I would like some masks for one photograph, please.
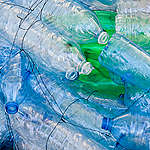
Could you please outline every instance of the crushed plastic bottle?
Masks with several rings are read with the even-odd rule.
[[[60,33],[61,33],[66,37],[70,37],[68,38],[72,39],[81,44],[86,43],[93,42],[97,41],[100,44],[105,44],[107,43],[109,38],[108,34],[104,31],[99,22],[97,16],[96,18],[96,14],[87,8],[84,7],[80,2],[71,0],[62,0],[64,1],[59,0],[55,1],[56,0],[50,0],[52,1],[47,1],[42,11],[42,22],[51,29],[53,25],[58,29]]]
[[[125,96],[119,95],[124,98],[126,105],[130,107],[131,114],[126,114],[112,119],[103,117],[96,108],[96,99],[101,106],[107,109],[108,117],[112,113],[119,113],[127,109],[118,104],[107,105],[107,101],[104,105],[102,100],[91,96],[85,98],[80,95],[85,95],[77,89],[71,89],[70,84],[74,85],[75,81],[73,82],[68,80],[74,80],[78,78],[80,73],[88,75],[93,69],[90,63],[85,61],[83,57],[70,41],[66,41],[60,36],[44,27],[40,21],[36,23],[36,15],[39,9],[31,14],[35,17],[30,16],[29,13],[33,9],[27,10],[20,6],[15,7],[4,4],[0,6],[1,19],[0,28],[3,33],[1,34],[6,36],[19,47],[20,52],[18,55],[9,58],[9,64],[4,68],[1,80],[1,86],[7,100],[3,99],[2,92],[0,92],[1,101],[7,102],[10,99],[8,91],[12,89],[11,96],[19,105],[19,109],[15,112],[11,109],[8,111],[7,103],[5,106],[6,110],[7,122],[11,122],[9,131],[14,133],[10,136],[18,142],[18,135],[22,141],[20,149],[33,150],[54,149],[75,150],[79,149],[86,150],[106,150],[105,145],[113,135],[115,139],[113,142],[117,142],[115,149],[123,150],[125,149],[150,150],[150,138],[149,101],[149,95],[148,91],[150,83],[150,79],[149,66],[150,58],[148,54],[142,51],[130,41],[122,36],[115,34],[102,53],[99,60],[110,70],[112,79],[120,84],[126,84],[126,91]],[[69,8],[75,2],[69,3],[66,1],[58,1],[59,5],[63,3],[62,8]],[[58,14],[62,12],[67,13],[68,9],[59,12],[61,8],[56,10],[53,3],[51,12]],[[22,81],[26,85],[23,89],[22,97],[12,94],[21,91]],[[11,54],[4,53],[1,61],[2,67],[5,63],[5,59]],[[12,76],[18,77],[19,74],[18,83],[14,84],[18,80],[13,80],[13,82],[8,82]],[[80,91],[81,82],[80,79],[77,85]],[[128,82],[132,84],[131,88],[127,87]],[[28,6],[32,0],[26,1]],[[13,139],[9,142],[14,145]],[[12,88],[6,88],[8,84]],[[102,41],[105,40],[105,33]],[[35,4],[41,2],[37,0]],[[50,1],[40,1],[45,3]],[[44,9],[50,5],[45,5]],[[26,58],[22,58],[22,53]],[[21,61],[24,64],[17,63]],[[132,85],[137,86],[135,89]],[[4,123],[0,119],[0,123]],[[107,142],[104,142],[104,137]],[[41,13],[40,17],[44,15]],[[114,149],[113,147],[107,149]],[[26,59],[29,61],[26,63]],[[16,64],[16,59],[18,60]],[[21,85],[19,85],[19,80]],[[110,135],[108,130],[112,135]]]
[[[88,75],[93,69],[92,65],[88,62],[86,62],[85,58],[80,54],[78,48],[74,47],[74,43],[72,42],[70,47],[70,42],[68,45],[67,41],[64,41],[63,37],[50,31],[39,22],[35,23],[31,28],[30,23],[35,21],[35,19],[31,16],[29,16],[29,18],[24,20],[24,22],[19,25],[19,21],[20,21],[18,16],[25,16],[27,12],[18,7],[12,7],[6,4],[3,4],[5,7],[0,8],[1,15],[0,17],[2,21],[1,25],[0,23],[0,28],[3,32],[7,34],[9,38],[10,38],[12,42],[13,40],[18,29],[19,29],[18,33],[15,40],[15,44],[22,49],[28,53],[30,53],[31,58],[40,66],[50,70],[53,68],[54,70],[58,70],[61,72],[66,72],[66,78],[70,80],[74,80],[78,78],[80,73],[81,74],[86,74]],[[28,27],[30,27],[30,28],[28,32],[27,33]],[[19,28],[20,25],[20,30]]]
[[[140,149],[149,150],[150,148],[150,131],[149,129],[150,121],[148,116],[146,117],[141,116],[136,114],[137,115],[134,115],[130,113],[128,113],[113,119],[107,118],[104,117],[102,123],[102,129],[110,131],[111,133],[117,141],[121,146],[127,149],[131,149],[142,150]]]
[[[112,72],[121,77],[122,81],[125,82],[125,81],[130,83],[133,85],[143,89],[149,89],[150,87],[150,56],[140,48],[135,45],[134,43],[127,39],[123,36],[119,34],[114,34],[107,45],[102,52],[99,57],[99,62]]]

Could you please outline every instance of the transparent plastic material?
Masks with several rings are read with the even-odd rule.
[[[40,1],[30,0],[30,3],[28,0],[24,0],[21,2],[19,2],[20,5],[25,7],[26,8],[31,8],[33,9],[32,14],[37,15],[41,11],[41,15],[40,19],[42,20],[43,24],[47,26],[51,30],[58,30],[55,32],[60,32],[63,36],[75,41],[81,44],[88,43],[97,42],[100,44],[106,44],[109,38],[108,34],[104,31],[95,13],[90,10],[86,5],[79,1],[74,0],[66,0],[60,1],[62,0]],[[18,0],[14,0],[12,3],[18,4]],[[98,3],[103,5],[102,3],[98,2]]]
[[[94,5],[101,6],[106,10],[105,8],[115,8],[116,1],[105,0],[96,3],[96,0],[91,1],[67,0],[6,0],[5,5],[2,0],[0,2],[0,96],[0,149],[31,150],[115,150],[130,150],[134,149],[139,150],[150,150],[150,132],[149,103],[150,99],[149,95],[150,63],[149,55],[123,36],[115,33],[115,25],[114,20],[116,13],[114,12],[96,11],[92,12],[87,8],[94,8]],[[102,21],[106,31],[102,29],[99,22],[96,17],[94,12],[100,17],[100,22]],[[112,37],[107,46],[100,44],[106,44],[108,39],[106,30]],[[99,60],[105,67],[102,68],[97,58],[104,47],[104,49]],[[105,93],[110,93],[114,96],[105,98]],[[125,86],[125,95],[123,90],[113,90]],[[95,66],[96,70],[92,67],[91,62]],[[81,52],[86,56],[86,60],[81,53]],[[115,83],[122,85],[117,87]],[[100,87],[98,92],[96,86]],[[110,73],[105,69],[109,69]],[[90,42],[96,42],[91,44]]]
[[[69,149],[74,150],[82,148],[84,150],[90,149],[93,150],[97,150],[101,149],[103,150],[107,149],[103,146],[97,140],[92,137],[88,136],[92,130],[86,129],[82,126],[84,121],[85,120],[86,124],[88,124],[92,125],[92,122],[85,119],[86,116],[86,118],[90,117],[90,115],[86,113],[88,111],[85,111],[84,107],[79,107],[82,105],[76,105],[73,107],[78,106],[76,109],[72,109],[72,111],[68,110],[68,112],[66,111],[65,117],[59,114],[52,110],[52,108],[48,106],[50,105],[45,104],[40,96],[30,90],[26,99],[20,106],[19,112],[16,114],[10,117],[11,124],[14,130],[20,135],[24,138],[22,143],[25,149],[41,150],[46,149],[46,150],[51,149]],[[76,125],[73,121],[66,118],[66,115],[69,115],[70,118],[75,118],[77,117],[73,117],[75,111],[79,112],[79,116],[80,118],[81,113],[83,118],[79,120],[75,120],[79,122]],[[28,88],[32,89],[29,84]],[[68,113],[69,111],[71,113],[69,114]]]
[[[108,41],[109,37],[107,33],[103,30],[97,17],[96,18],[96,14],[87,8],[84,7],[81,3],[77,1],[67,0],[62,0],[64,1],[59,0],[55,1],[56,0],[51,0],[46,3],[45,6],[42,11],[42,22],[50,28],[53,28],[53,24],[62,35],[63,33],[63,36],[68,37],[71,39],[72,39],[81,44],[86,43],[96,42],[96,41],[100,44],[106,44]]]
[[[124,102],[127,107],[129,107],[131,112],[136,113],[141,115],[146,116],[150,115],[150,94],[149,90],[142,90],[136,87],[132,86],[128,84],[126,84],[125,89],[125,91]]]
[[[105,130],[109,130],[114,137],[121,146],[127,149],[131,149],[142,150],[140,149],[149,150],[150,148],[150,137],[149,130],[150,120],[148,116],[147,117],[143,117],[139,115],[133,115],[129,113],[130,114],[125,114],[117,118],[112,119],[106,118],[104,118],[102,124],[102,128]]]
[[[126,81],[140,88],[147,89],[149,89],[150,87],[150,56],[142,50],[129,40],[127,39],[123,36],[118,34],[114,34],[107,45],[102,52],[99,57],[99,62],[104,66],[117,75],[120,76],[123,82]]]
[[[149,26],[150,22],[150,14],[149,16],[150,10],[150,1],[148,0],[119,0],[117,3],[117,7],[116,26],[116,32],[122,34],[134,42],[141,47],[146,51],[149,52],[150,46],[150,30]]]
[[[88,62],[85,61],[84,57],[80,54],[78,48],[74,47],[74,43],[72,41],[72,45],[68,44],[67,41],[64,41],[63,37],[50,31],[39,22],[37,22],[30,27],[30,23],[34,22],[36,20],[31,16],[30,16],[26,19],[19,25],[20,20],[19,20],[18,16],[25,16],[27,12],[19,7],[12,7],[11,9],[11,5],[3,4],[3,7],[0,8],[1,15],[0,17],[2,21],[0,24],[0,29],[7,34],[9,38],[13,42],[14,37],[16,32],[17,32],[17,36],[16,35],[15,44],[19,47],[28,53],[30,53],[30,55],[38,65],[47,69],[48,70],[57,70],[60,72],[64,72],[66,73],[66,77],[70,80],[74,80],[78,78],[79,74],[86,74],[88,75],[93,69],[92,65]],[[19,29],[18,33],[17,31]]]
[[[8,68],[4,70],[1,83],[1,88],[3,92],[6,97],[6,103],[5,108],[7,113],[12,114],[14,114],[18,112],[18,109],[19,105],[17,101],[17,97],[18,93],[21,88],[22,83],[21,68],[21,58],[19,54],[17,55],[12,58],[10,58],[8,65],[7,63],[8,67]]]
[[[115,11],[116,9],[116,1],[118,0],[77,0],[80,1],[81,4],[85,5],[89,8],[93,10],[100,10],[111,11]]]
[[[57,83],[57,77],[55,81],[52,79],[55,78],[51,75],[48,76],[50,77],[46,77],[43,73],[41,76],[37,76],[39,83],[37,83],[36,79],[32,74],[29,78],[30,84],[34,91],[43,97],[47,101],[49,101],[54,110],[61,114],[63,113],[61,112],[65,112],[65,116],[71,120],[75,121],[77,125],[80,125],[86,128],[87,127],[88,129],[88,127],[94,130],[98,130],[100,128],[99,123],[101,122],[101,118],[99,114],[93,109],[92,111],[87,107],[82,104],[82,97],[81,99],[75,96],[74,96],[72,91],[70,92],[68,88],[64,88],[66,89],[60,87],[60,83]],[[42,80],[46,85],[48,90],[44,89],[44,87],[42,84]],[[70,104],[70,106],[67,111],[66,109]],[[50,97],[50,93],[52,94]]]

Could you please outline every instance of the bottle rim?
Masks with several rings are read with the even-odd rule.
[[[98,43],[101,44],[107,44],[109,40],[109,36],[107,32],[103,31],[102,31],[99,36],[98,39]]]
[[[5,109],[8,114],[16,114],[18,112],[19,106],[16,102],[9,102],[5,105]]]
[[[65,79],[72,80],[76,80],[79,76],[79,72],[77,71],[73,68],[67,71],[65,77],[67,78]]]

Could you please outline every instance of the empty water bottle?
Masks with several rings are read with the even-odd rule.
[[[117,7],[116,26],[116,32],[124,35],[131,40],[134,41],[134,42],[145,50],[149,52],[150,46],[150,27],[149,29],[150,18],[149,14],[150,12],[150,1],[146,0],[141,0],[143,1],[137,0],[119,0],[117,3]]]
[[[79,43],[97,42],[100,44],[105,44],[107,43],[109,38],[107,33],[105,32],[101,26],[101,25],[96,16],[96,14],[87,8],[85,8],[83,4],[82,5],[79,1],[67,0],[62,0],[64,1],[58,0],[50,0],[52,1],[47,1],[42,11],[42,22],[50,28],[54,25],[57,29],[61,33],[66,37],[68,37],[78,42]]]
[[[150,87],[150,56],[140,48],[135,45],[134,43],[127,39],[123,36],[118,34],[114,34],[108,44],[104,49],[100,55],[99,58],[99,62],[112,72],[121,77],[122,81],[124,82],[126,81],[140,88],[147,89],[149,89]]]
[[[135,115],[128,113],[130,114],[125,114],[116,118],[113,119],[107,118],[104,117],[102,121],[102,129],[110,131],[111,133],[117,141],[121,146],[127,149],[131,149],[142,150],[140,149],[149,150],[150,148],[150,131],[149,127],[150,125],[150,121],[149,116],[145,117],[143,117],[139,115]]]
[[[7,65],[8,65],[6,69],[4,67],[4,70],[1,83],[1,88],[3,92],[6,97],[6,102],[5,106],[6,112],[10,114],[14,114],[18,112],[19,105],[20,103],[17,98],[18,93],[21,88],[22,83],[21,68],[21,58],[19,53],[18,55],[17,55],[12,58],[10,58],[10,59]]]
[[[67,44],[67,41],[63,41],[65,40],[61,36],[50,31],[39,22],[34,23],[33,25],[32,22],[36,21],[30,14],[27,19],[24,19],[24,23],[23,21],[19,26],[19,21],[20,16],[22,17],[26,15],[27,11],[18,7],[14,7],[12,8],[8,5],[7,4],[3,4],[5,7],[0,8],[1,15],[0,17],[2,21],[0,24],[0,29],[4,30],[2,31],[6,33],[7,33],[9,38],[13,41],[16,33],[17,32],[17,34],[15,41],[18,46],[22,49],[23,49],[27,52],[37,65],[43,67],[48,70],[57,70],[60,72],[66,72],[66,78],[70,80],[73,80],[79,77],[79,74],[89,74],[93,69],[92,65],[88,62],[86,62],[85,58],[79,53],[78,49],[74,46],[74,42]],[[19,29],[18,33],[17,31],[18,29]],[[31,23],[32,25],[30,28]],[[19,28],[20,25],[20,29]]]

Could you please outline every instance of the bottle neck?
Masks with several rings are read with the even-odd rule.
[[[111,131],[112,125],[112,119],[104,117],[102,121],[102,124],[101,128],[105,130]]]
[[[14,102],[8,102],[7,104],[6,102],[5,109],[8,114],[16,114],[18,111],[19,107],[18,103]]]

